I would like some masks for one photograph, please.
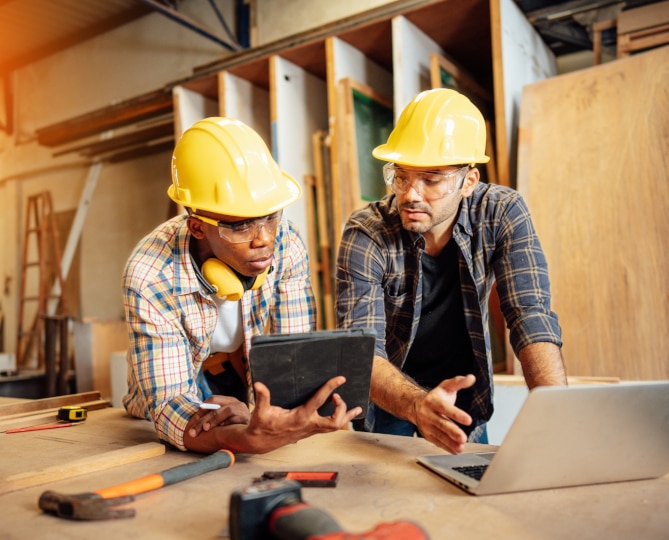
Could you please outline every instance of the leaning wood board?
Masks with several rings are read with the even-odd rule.
[[[669,379],[669,304],[667,299],[669,259],[669,106],[669,47],[665,47],[530,85],[524,88],[520,115],[518,188],[528,203],[549,263],[554,308],[563,331],[564,355],[569,375],[618,377],[622,379]]]

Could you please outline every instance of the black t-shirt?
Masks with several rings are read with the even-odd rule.
[[[406,373],[422,386],[429,389],[433,388],[445,379],[474,372],[474,357],[470,338],[466,328],[460,282],[458,262],[458,246],[452,238],[439,255],[432,257],[424,253],[422,257],[423,289],[421,316],[416,335],[403,368]],[[471,388],[459,392],[455,405],[467,411],[471,402]]]

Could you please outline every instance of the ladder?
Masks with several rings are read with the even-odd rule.
[[[52,315],[50,306],[55,305],[63,313],[67,312],[67,306],[57,229],[54,215],[51,194],[48,190],[28,197],[22,260],[17,343],[17,367],[44,369],[44,318]],[[29,289],[33,294],[28,294]]]

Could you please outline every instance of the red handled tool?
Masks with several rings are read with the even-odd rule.
[[[370,531],[358,534],[346,533],[336,520],[325,511],[302,502],[300,484],[292,480],[271,480],[263,482],[258,482],[233,493],[230,501],[229,522],[230,540],[263,540],[270,537],[280,540],[429,540],[428,534],[418,525],[410,521],[398,521],[378,524]]]

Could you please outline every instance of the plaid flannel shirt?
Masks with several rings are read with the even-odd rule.
[[[492,414],[492,359],[488,321],[489,317],[488,300],[492,286],[496,279],[502,310],[510,332],[510,341],[515,352],[534,342],[551,342],[561,346],[561,331],[555,314],[550,309],[550,286],[546,260],[532,223],[528,208],[518,192],[503,186],[479,183],[471,197],[463,199],[452,234],[459,247],[459,267],[466,324],[473,348],[476,367],[476,380],[471,414],[476,425],[487,421]],[[389,195],[351,214],[344,231],[339,250],[336,277],[336,296],[337,324],[341,327],[374,327],[377,333],[376,354],[387,359],[399,368],[403,366],[417,330],[421,312],[422,292],[421,255],[426,244],[422,235],[410,232],[402,227],[394,195]],[[440,344],[435,347],[447,347],[448,343]]]
[[[184,451],[183,434],[188,421],[198,408],[198,404],[211,393],[201,371],[202,362],[210,355],[210,340],[216,326],[218,314],[216,305],[203,288],[194,270],[189,251],[190,234],[186,225],[186,216],[180,215],[165,222],[139,242],[128,260],[123,277],[124,306],[129,336],[128,365],[128,392],[122,402],[131,416],[153,420],[160,438]],[[306,248],[293,224],[283,219],[277,232],[272,271],[259,289],[246,292],[241,300],[246,352],[249,348],[252,336],[265,332],[278,333],[309,332],[315,328],[315,301],[311,286]],[[245,357],[249,381],[248,363]]]

